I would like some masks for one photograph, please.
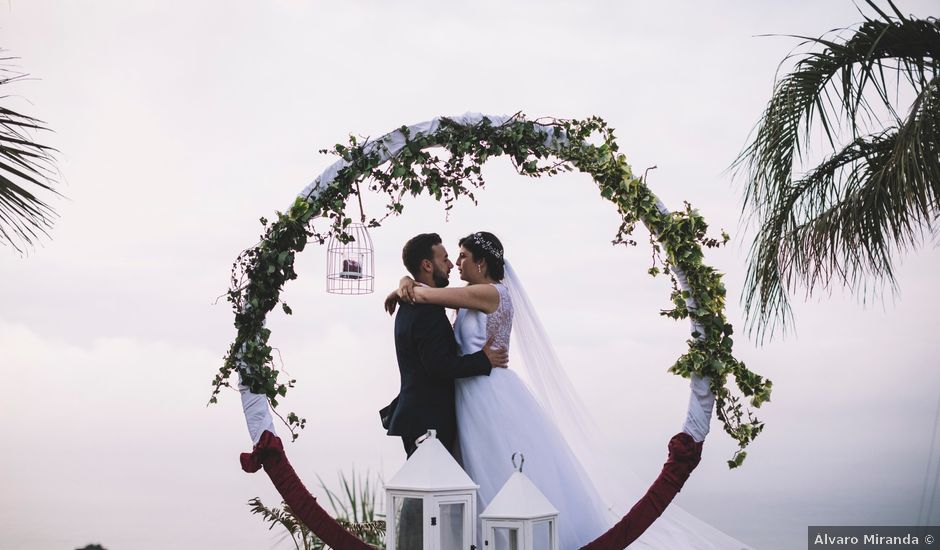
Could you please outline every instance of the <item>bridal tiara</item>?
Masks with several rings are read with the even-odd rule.
[[[477,232],[472,235],[473,242],[484,250],[498,259],[503,259],[503,250],[498,250],[494,244],[485,239],[481,233]]]

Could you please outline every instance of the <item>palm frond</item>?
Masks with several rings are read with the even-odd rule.
[[[359,477],[354,470],[349,478],[341,471],[339,478],[343,496],[335,494],[318,475],[321,488],[330,504],[337,522],[345,529],[378,549],[384,548],[384,538],[386,530],[386,523],[376,511],[377,487],[371,483],[369,473]],[[266,506],[256,497],[249,501],[252,513],[261,515],[262,519],[271,524],[268,529],[272,529],[276,525],[281,525],[292,539],[297,549],[312,550],[329,550],[324,542],[311,532],[303,522],[296,517],[290,507],[282,502],[283,510]]]
[[[345,528],[359,537],[365,542],[381,547],[384,543],[384,537],[386,526],[385,521],[377,518],[383,517],[376,512],[378,488],[372,484],[369,472],[359,476],[354,469],[349,476],[340,471],[339,479],[342,495],[339,495],[330,489],[324,481],[318,475],[318,480],[322,491],[326,496],[337,520]]]
[[[385,520],[379,520],[364,522],[353,523],[339,518],[338,522],[346,529],[354,534],[365,542],[375,545],[381,544],[383,540],[387,529],[387,525]]]
[[[253,497],[248,503],[251,508],[251,513],[260,515],[265,522],[270,523],[269,530],[273,530],[274,526],[279,525],[283,527],[286,531],[285,537],[289,535],[297,550],[301,550],[302,543],[304,550],[308,550],[312,547],[309,543],[311,536],[308,528],[300,521],[296,518],[291,509],[285,503],[283,510],[276,508],[270,508],[263,504],[259,497]]]
[[[47,130],[42,121],[5,107],[0,107],[0,243],[11,245],[16,251],[21,253],[43,236],[47,236],[57,215],[54,210],[39,194],[59,195],[55,188],[55,149],[32,140],[30,131]],[[13,71],[6,66],[0,65],[0,87],[24,78],[24,74]],[[10,96],[2,95],[0,101],[7,101]],[[0,60],[6,62],[12,59],[7,57]]]
[[[792,322],[788,293],[801,284],[810,294],[816,288],[826,288],[835,280],[865,295],[872,280],[894,283],[892,261],[898,251],[918,244],[937,218],[940,177],[938,166],[940,99],[938,90],[940,25],[936,19],[921,20],[904,17],[889,3],[898,17],[891,17],[870,2],[883,19],[867,19],[846,40],[806,39],[823,50],[800,59],[792,72],[780,80],[749,144],[735,162],[735,168],[746,168],[745,213],[758,230],[751,248],[744,298],[749,324],[762,337]],[[814,129],[820,129],[834,153],[800,177],[796,176],[807,157]],[[902,75],[917,97],[904,120],[897,113],[896,96]],[[848,130],[848,144],[843,145],[842,129]],[[890,74],[897,75],[898,82],[891,83]]]

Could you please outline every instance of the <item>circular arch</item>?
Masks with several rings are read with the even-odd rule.
[[[387,216],[402,214],[404,196],[427,192],[449,209],[460,196],[475,200],[473,193],[484,185],[480,168],[488,158],[509,155],[519,174],[535,177],[577,169],[593,176],[602,197],[614,203],[622,219],[613,243],[636,244],[630,237],[637,221],[648,228],[657,264],[649,270],[651,276],[665,275],[671,279],[670,307],[660,314],[692,322],[687,349],[668,370],[676,375],[706,380],[704,394],[713,394],[725,432],[737,441],[739,449],[728,465],[736,468],[745,458],[744,448],[761,432],[763,425],[733,394],[728,375],[754,408],[770,399],[771,382],[752,372],[733,355],[732,326],[725,317],[725,289],[719,272],[703,263],[703,248],[719,246],[728,240],[707,237],[705,220],[687,202],[681,211],[669,211],[619,153],[612,129],[601,118],[593,117],[583,120],[540,119],[532,121],[521,115],[493,116],[470,113],[455,117],[441,117],[397,129],[377,139],[361,141],[351,136],[347,145],[337,144],[329,151],[341,157],[300,193],[289,209],[270,222],[262,217],[265,230],[259,243],[240,254],[233,267],[232,284],[227,296],[234,310],[237,334],[213,383],[212,404],[237,372],[253,444],[260,444],[264,431],[274,433],[271,413],[296,381],[279,381],[279,371],[274,364],[265,318],[279,303],[288,315],[292,310],[279,299],[284,283],[297,277],[293,258],[311,241],[323,244],[330,235],[346,242],[352,238],[344,231],[353,221],[345,212],[347,199],[360,192],[360,183],[367,183],[370,190],[388,195]],[[284,420],[295,440],[306,421],[291,411]],[[329,230],[320,233],[311,226],[315,219],[329,219]],[[701,436],[708,432],[709,408]],[[444,159],[428,150],[446,150]],[[384,219],[370,221],[370,227],[378,227]]]

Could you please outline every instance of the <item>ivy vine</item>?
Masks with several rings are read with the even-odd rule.
[[[281,381],[269,341],[272,332],[264,326],[267,314],[280,304],[286,315],[292,310],[279,299],[284,283],[297,277],[293,261],[309,242],[324,243],[331,235],[346,243],[353,239],[345,230],[353,221],[345,214],[347,200],[366,184],[370,191],[388,195],[385,217],[369,220],[368,227],[378,227],[387,216],[402,214],[404,196],[428,193],[449,209],[462,196],[476,202],[474,192],[484,186],[480,168],[489,158],[507,154],[520,174],[534,178],[577,169],[593,176],[602,197],[615,204],[622,220],[612,243],[634,245],[631,235],[638,221],[650,230],[654,265],[648,270],[651,276],[667,275],[672,281],[671,306],[659,313],[675,320],[690,319],[694,328],[685,351],[668,370],[687,379],[694,373],[710,379],[718,415],[726,432],[740,447],[728,464],[733,468],[743,463],[746,447],[765,427],[741,400],[746,397],[750,407],[758,408],[770,398],[772,382],[750,371],[733,353],[733,328],[724,315],[726,293],[721,274],[703,263],[703,249],[724,245],[729,238],[723,231],[720,239],[707,237],[707,222],[687,203],[680,211],[664,212],[643,178],[635,176],[624,155],[619,153],[612,129],[599,117],[576,120],[544,119],[532,121],[519,114],[498,125],[485,118],[475,125],[463,125],[444,118],[436,132],[411,134],[407,126],[398,129],[406,143],[395,155],[389,152],[390,135],[375,141],[353,138],[326,151],[341,157],[344,165],[318,195],[299,196],[287,212],[278,212],[274,222],[261,218],[264,232],[259,243],[241,253],[233,264],[228,300],[233,308],[237,333],[214,380],[210,404],[215,402],[236,371],[251,392],[267,396],[273,411],[297,380]],[[291,411],[284,420],[295,440],[306,421]],[[327,229],[315,229],[314,220],[328,220]],[[686,291],[676,277],[684,274]]]

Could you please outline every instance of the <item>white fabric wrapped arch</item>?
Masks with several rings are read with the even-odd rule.
[[[708,433],[715,402],[708,379],[692,374],[688,409],[682,430],[698,442],[703,441]],[[275,433],[274,424],[266,397],[249,391],[247,387],[239,383],[239,389],[249,433],[252,443],[256,444],[265,430]],[[404,133],[399,129],[365,143],[364,148],[368,152],[376,149],[380,143],[385,147],[379,149],[380,160],[384,162],[395,156],[405,147],[407,140]],[[308,201],[316,199],[320,192],[332,183],[338,173],[350,163],[340,160],[330,165],[323,173],[303,189],[298,196]],[[504,124],[513,118],[505,115],[495,116],[478,113],[466,113],[447,119],[463,126],[477,125],[487,118],[495,127]],[[408,126],[408,134],[412,136],[433,134],[440,128],[443,117],[436,117],[430,120]],[[564,391],[551,396],[545,386],[539,387],[539,382],[534,382],[536,393],[548,403],[556,402],[560,398],[572,406],[571,410],[583,410],[579,403],[576,407],[571,395],[564,395]],[[674,265],[673,270],[681,290],[690,291],[684,272]],[[557,127],[535,124],[547,134],[546,143],[551,143]],[[669,215],[669,210],[658,197],[655,204],[661,213]],[[703,329],[692,321],[692,331],[703,335]],[[686,304],[690,309],[695,309],[695,300],[687,297]],[[565,136],[556,136],[561,143],[565,141]],[[533,329],[542,330],[541,324],[536,324]],[[567,377],[556,381],[560,383],[567,382]]]
[[[250,437],[254,446],[258,443],[264,431],[269,431],[274,435],[276,435],[272,416],[266,396],[250,392],[249,388],[239,382],[239,389],[243,408]]]
[[[686,419],[683,425],[682,431],[690,435],[697,442],[702,442],[710,431],[710,422],[715,402],[715,398],[710,388],[710,380],[693,373],[690,384],[690,395]],[[689,296],[685,300],[686,305],[689,310],[695,310],[697,304],[691,296],[691,292],[686,275],[680,267],[673,265],[671,269],[679,285],[680,290],[688,292]],[[691,324],[692,333],[700,335],[696,339],[704,339],[704,328],[697,322],[692,319]],[[664,216],[671,213],[657,196],[656,201],[657,208]]]
[[[693,374],[687,415],[682,429],[697,441],[703,441],[708,433],[714,402],[708,379]],[[256,444],[265,430],[275,433],[272,416],[265,396],[252,393],[244,385],[239,384],[241,399],[252,443]],[[382,163],[398,154],[407,143],[406,135],[399,129],[363,144],[367,153],[377,149]],[[349,165],[345,160],[339,160],[331,165],[298,195],[308,201],[313,201],[335,178],[339,171]],[[513,118],[505,115],[495,116],[478,113],[467,113],[454,117],[446,117],[449,121],[466,126],[476,125],[487,118],[495,127],[504,124]],[[408,126],[409,136],[430,135],[439,130],[443,117]],[[553,136],[562,144],[566,136],[555,136],[556,127],[536,124],[539,128],[547,133],[546,143],[551,143]],[[673,271],[682,290],[689,290],[686,278],[682,270],[674,267]],[[664,215],[670,212],[657,197],[657,207]],[[689,309],[694,309],[695,301],[687,297],[686,302]],[[692,331],[702,334],[701,327],[692,322]],[[556,400],[558,396],[541,395],[542,399]],[[570,410],[583,410],[580,405]],[[566,399],[572,405],[569,395]],[[542,330],[539,324],[536,329]],[[537,394],[541,391],[536,387]],[[380,143],[385,147],[379,148]]]

